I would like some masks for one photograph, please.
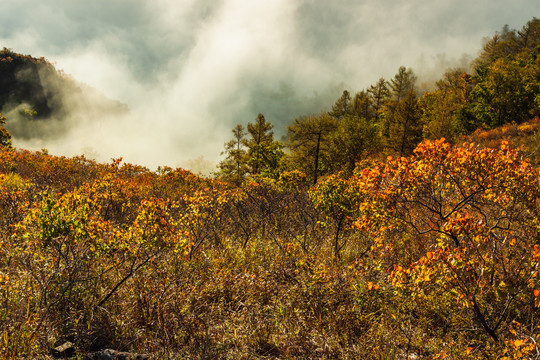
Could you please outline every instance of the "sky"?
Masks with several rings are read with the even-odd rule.
[[[450,67],[464,66],[477,55],[484,40],[506,25],[517,30],[534,17],[540,16],[540,1],[532,0],[193,0],[1,0],[0,5],[0,44],[16,52],[47,58],[60,70],[111,98],[127,104],[131,110],[129,116],[119,117],[106,114],[79,123],[63,138],[14,141],[16,147],[46,148],[53,154],[72,156],[83,153],[103,162],[121,156],[126,161],[154,169],[158,166],[186,167],[207,173],[222,156],[223,144],[231,138],[234,125],[252,123],[260,112],[273,124],[278,137],[286,133],[286,126],[297,117],[327,111],[346,88],[352,94],[373,84],[381,77],[391,79],[400,66],[411,67],[426,86]]]

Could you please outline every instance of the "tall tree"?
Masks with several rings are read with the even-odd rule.
[[[391,94],[388,86],[388,82],[384,78],[380,78],[375,85],[371,85],[367,91],[370,96],[372,105],[375,113],[378,119],[379,113],[381,109],[386,102],[390,97]]]
[[[471,75],[470,75],[459,69],[447,71],[443,76],[443,78],[436,83],[437,89],[433,91],[425,93],[420,100],[420,104],[422,111],[422,122],[424,125],[423,132],[425,138],[434,139],[445,138],[451,142],[457,135],[468,133],[471,126],[466,122],[464,117],[460,116],[460,112],[463,108],[470,100],[470,94],[474,86]]]
[[[412,151],[422,139],[421,114],[418,99],[413,89],[410,89],[409,91],[402,100],[396,103],[395,110],[393,116],[393,120],[390,124],[388,143],[389,147],[401,156],[412,153]]]
[[[532,59],[529,53],[521,53],[514,57],[498,58],[488,65],[477,69],[477,73],[475,77],[476,85],[471,95],[473,100],[469,107],[477,122],[492,127],[511,122],[522,122],[540,114],[539,102],[540,98],[540,58]]]
[[[330,115],[338,119],[342,119],[346,114],[351,114],[353,109],[352,106],[351,96],[349,92],[346,90],[344,90],[342,95],[336,102],[333,106]]]
[[[410,91],[415,89],[415,85],[417,78],[411,68],[407,69],[403,66],[399,68],[398,72],[390,82],[390,87],[394,100],[399,101],[405,97]]]
[[[269,176],[276,175],[280,161],[283,155],[282,146],[279,142],[275,141],[273,135],[273,125],[265,120],[265,116],[259,113],[254,123],[248,123],[247,128],[250,137],[246,142],[249,158],[248,163],[251,174],[261,174]]]
[[[517,32],[517,40],[522,48],[529,49],[536,52],[537,54],[540,52],[540,48],[537,47],[540,43],[540,19],[535,17],[525,25],[522,29]]]
[[[337,119],[324,113],[317,116],[309,116],[296,119],[292,125],[288,127],[288,141],[287,145],[290,151],[288,158],[291,167],[296,168],[303,171],[311,177],[315,184],[320,174],[328,170],[328,163],[325,161],[328,157],[330,135],[337,127]]]
[[[357,163],[369,154],[377,149],[379,144],[379,139],[376,126],[373,121],[354,115],[346,115],[339,123],[338,128],[331,133],[329,157],[333,172],[342,171],[348,176],[352,175]]]
[[[380,131],[382,136],[386,141],[386,147],[397,151],[400,152],[400,146],[396,149],[396,144],[401,144],[401,140],[396,139],[396,132],[400,132],[399,128],[403,129],[400,124],[404,123],[403,118],[398,118],[397,112],[399,107],[401,107],[400,111],[403,110],[402,100],[411,93],[415,94],[416,90],[415,85],[416,77],[411,69],[407,69],[402,66],[399,69],[394,78],[389,81],[389,90],[391,97],[385,102],[381,111],[380,122]]]
[[[376,110],[373,105],[372,101],[367,91],[363,90],[357,93],[356,93],[353,99],[352,104],[352,113],[357,116],[365,119],[370,120],[375,119],[377,115]]]
[[[225,149],[222,155],[226,153],[226,158],[219,163],[220,175],[224,180],[229,181],[238,185],[242,184],[249,169],[248,166],[248,154],[246,150],[247,143],[246,138],[246,131],[242,125],[238,124],[232,131],[233,133],[233,139],[225,143]]]

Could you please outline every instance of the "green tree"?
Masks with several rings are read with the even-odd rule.
[[[421,113],[418,99],[413,89],[410,89],[409,91],[402,100],[396,103],[393,115],[393,120],[390,124],[388,143],[389,147],[401,156],[410,154],[422,139]]]
[[[476,84],[471,95],[471,101],[460,111],[464,119],[475,124],[491,127],[498,126],[510,122],[522,122],[540,114],[540,19],[534,18],[519,31],[511,30],[506,26],[486,42],[479,57],[474,61],[475,71],[474,80]]]
[[[391,79],[389,84],[394,100],[399,101],[405,97],[410,91],[415,89],[415,85],[417,78],[411,68],[407,69],[403,66],[399,68],[399,69],[397,74]]]
[[[346,114],[351,114],[353,110],[352,102],[350,93],[346,90],[344,90],[342,95],[336,102],[333,106],[332,110],[329,114],[333,117],[338,119],[342,119]]]
[[[473,61],[476,69],[487,66],[496,60],[502,58],[513,58],[521,53],[532,54],[536,56],[540,54],[540,19],[534,18],[518,31],[511,29],[506,25],[490,39],[486,41],[478,58]]]
[[[290,151],[288,155],[288,162],[290,167],[298,169],[309,175],[315,184],[320,174],[328,171],[328,161],[327,161],[330,145],[331,134],[337,127],[337,119],[325,113],[316,116],[309,116],[296,119],[292,125],[288,126],[288,141],[287,146]]]
[[[391,135],[392,126],[395,133],[395,125],[399,123],[403,119],[395,119],[395,115],[398,106],[402,99],[410,93],[415,93],[416,89],[415,87],[416,77],[411,69],[406,69],[402,65],[392,80],[388,83],[389,87],[390,98],[385,102],[382,111],[381,109],[380,126],[381,135],[386,139],[387,146],[394,147],[396,139],[390,139]]]
[[[371,99],[367,91],[363,90],[357,93],[356,93],[353,99],[352,104],[352,113],[357,116],[369,120],[376,119],[377,115],[377,111],[374,107]]]
[[[523,52],[513,59],[499,57],[487,66],[477,69],[476,79],[477,83],[472,93],[473,101],[471,110],[478,122],[492,127],[515,121],[519,123],[527,120],[539,114],[538,100],[540,93],[540,59],[531,57]]]
[[[247,128],[250,138],[245,142],[248,149],[249,161],[248,159],[249,171],[252,174],[261,174],[272,177],[278,176],[277,172],[283,153],[282,149],[283,147],[280,143],[274,140],[273,125],[265,120],[265,116],[259,113],[254,123],[248,123]]]
[[[376,150],[380,142],[378,136],[377,129],[374,123],[365,118],[352,115],[347,115],[341,120],[337,129],[332,132],[330,140],[331,145],[329,155],[330,159],[330,163],[334,171],[339,171],[343,170],[345,175],[350,176],[352,175],[357,163],[363,159],[370,153]]]
[[[239,124],[232,130],[233,134],[233,139],[225,143],[225,149],[222,155],[226,153],[226,158],[218,165],[220,169],[220,175],[224,180],[229,181],[238,185],[242,184],[249,170],[248,165],[248,154],[246,150],[247,143],[246,136],[246,131],[242,125]]]
[[[517,40],[519,44],[523,49],[527,49],[533,51],[537,54],[540,52],[540,48],[537,47],[540,43],[540,19],[535,17],[525,25],[522,29],[517,32]]]
[[[380,78],[375,85],[371,85],[367,91],[371,99],[372,106],[375,113],[378,119],[380,110],[389,99],[391,94],[388,86],[388,82],[384,78]]]
[[[423,133],[425,138],[434,139],[445,138],[450,141],[460,134],[464,134],[469,132],[470,127],[467,123],[463,123],[464,118],[460,116],[460,111],[470,100],[470,94],[474,86],[471,75],[470,75],[459,69],[447,71],[443,76],[443,78],[436,83],[437,89],[433,91],[425,93],[420,100],[420,105],[422,112]]]

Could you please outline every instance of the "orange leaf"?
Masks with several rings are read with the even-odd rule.
[[[514,341],[514,344],[516,348],[518,348],[527,341],[525,340],[518,340]]]
[[[374,282],[368,282],[368,290],[376,290],[380,287],[378,285],[373,283]]]

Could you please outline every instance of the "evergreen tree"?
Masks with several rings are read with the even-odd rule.
[[[379,112],[390,97],[391,93],[388,87],[388,82],[384,78],[380,78],[376,84],[371,86],[367,91],[370,97],[373,109],[375,113],[377,118],[379,117]]]
[[[464,122],[465,119],[461,116],[463,107],[470,101],[470,95],[474,85],[470,75],[459,69],[447,71],[443,76],[443,78],[436,83],[437,89],[431,92],[425,93],[420,100],[420,104],[422,112],[423,133],[425,138],[434,139],[446,138],[448,141],[452,141],[456,136],[467,133],[470,125]]]
[[[344,90],[342,95],[336,102],[333,106],[330,115],[335,118],[339,120],[343,118],[347,114],[351,114],[353,109],[352,106],[351,97],[350,93],[346,90]]]
[[[248,123],[247,128],[250,138],[246,141],[246,145],[248,148],[248,154],[249,158],[248,163],[251,174],[261,174],[272,177],[276,176],[280,161],[283,155],[282,146],[279,142],[275,141],[273,135],[273,125],[265,120],[265,117],[259,113],[254,123]]]
[[[371,99],[367,91],[362,90],[355,95],[352,102],[352,114],[364,119],[369,120],[375,119],[377,114],[375,109],[373,106]]]
[[[247,143],[246,138],[246,131],[242,125],[239,124],[232,130],[233,134],[233,139],[225,143],[225,150],[222,154],[226,154],[226,158],[218,165],[220,169],[220,175],[224,180],[229,181],[238,185],[242,184],[249,169],[248,166],[248,154],[246,150]]]
[[[327,114],[323,113],[318,116],[309,116],[296,119],[292,125],[288,127],[288,147],[290,151],[288,158],[289,166],[301,170],[310,176],[315,184],[320,174],[328,171],[329,167],[327,162],[330,145],[330,140],[332,132],[337,128],[337,119]]]
[[[386,143],[386,147],[396,150],[396,143],[401,144],[401,140],[396,139],[396,132],[403,122],[404,118],[398,118],[396,112],[398,111],[398,107],[402,107],[399,111],[403,110],[402,100],[410,94],[414,95],[416,90],[415,87],[416,77],[411,69],[407,69],[403,66],[399,68],[398,72],[389,83],[389,90],[391,97],[385,102],[381,111],[380,124],[380,132]],[[400,145],[396,151],[400,152]]]
[[[421,113],[420,111],[419,102],[413,89],[410,89],[403,99],[395,104],[395,108],[393,116],[393,120],[390,124],[389,131],[388,146],[401,156],[412,153],[412,151],[422,139]]]
[[[374,123],[365,118],[353,115],[346,115],[340,122],[337,129],[332,132],[330,142],[330,162],[333,172],[344,171],[347,176],[352,175],[357,163],[363,159],[370,153],[378,149],[379,140],[377,129]]]
[[[403,66],[399,68],[398,72],[390,82],[390,87],[394,100],[399,101],[405,97],[410,91],[415,89],[415,85],[417,78],[413,73],[412,69],[407,69]]]

